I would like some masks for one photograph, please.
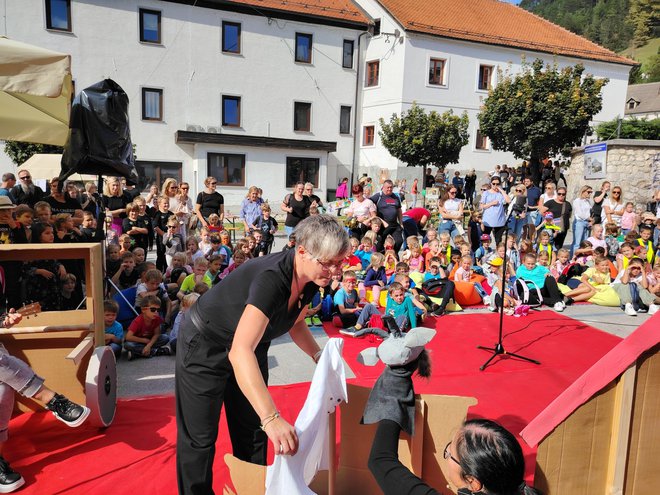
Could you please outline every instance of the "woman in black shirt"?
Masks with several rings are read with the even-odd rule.
[[[221,225],[224,220],[224,199],[222,195],[216,191],[217,185],[217,178],[209,176],[204,180],[205,190],[199,193],[196,199],[196,203],[194,209],[197,217],[204,227],[208,226],[208,216],[214,213],[219,214]]]
[[[128,200],[122,192],[120,179],[116,177],[107,177],[104,188],[104,193],[102,197],[102,202],[107,214],[111,215],[112,219],[111,228],[115,231],[117,239],[123,232],[122,227],[123,219],[126,218],[126,205],[128,204]]]
[[[330,283],[332,274],[338,270],[349,248],[347,233],[332,216],[317,214],[300,223],[296,229],[297,243],[294,249],[250,260],[234,271],[200,298],[187,315],[178,344],[176,370],[177,448],[177,467],[179,494],[212,493],[212,467],[220,413],[224,403],[234,455],[239,459],[265,465],[268,439],[272,442],[276,453],[286,455],[296,454],[298,439],[294,428],[280,416],[267,388],[268,368],[267,352],[272,340],[287,332],[304,352],[318,362],[321,352],[304,319],[307,307],[319,288]]]
[[[304,182],[299,182],[294,185],[293,193],[287,195],[282,203],[281,208],[287,215],[285,221],[285,230],[288,237],[293,231],[296,226],[304,219],[309,216],[309,209],[312,203],[309,197],[304,195]]]

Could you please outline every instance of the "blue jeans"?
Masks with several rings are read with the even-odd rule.
[[[526,217],[524,218],[517,218],[513,215],[509,219],[508,227],[509,231],[515,233],[517,241],[521,236],[523,228],[529,221]]]
[[[589,221],[587,220],[574,219],[573,224],[573,237],[574,235],[573,244],[571,250],[571,256],[579,247],[580,243],[588,237],[590,228],[589,225]]]
[[[126,341],[124,344],[124,348],[128,351],[132,352],[135,356],[141,356],[144,348],[145,344],[142,343]],[[154,355],[156,349],[165,345],[169,343],[169,338],[166,334],[161,334],[153,345],[151,354]]]
[[[294,232],[295,227],[293,227],[285,226],[285,232],[287,236],[287,241],[293,230]]]
[[[443,220],[438,226],[438,234],[442,233],[443,232],[448,232],[450,235],[450,239],[454,234],[458,234],[458,230],[455,224],[452,220]]]

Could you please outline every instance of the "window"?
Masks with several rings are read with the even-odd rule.
[[[161,13],[162,12],[144,9],[139,9],[140,31],[140,41],[148,43],[161,44]]]
[[[162,184],[168,178],[172,178],[180,182],[182,179],[182,162],[168,162],[146,161],[136,161],[135,166],[138,173],[138,182],[137,187],[141,192],[148,193],[152,184]]]
[[[478,90],[490,90],[492,83],[492,78],[494,71],[494,66],[480,65],[479,69]]]
[[[142,88],[142,120],[161,121],[163,120],[162,106],[163,102],[163,89],[146,88]]]
[[[241,98],[236,96],[228,96],[222,95],[222,126],[233,126],[237,127],[240,126],[240,114]]]
[[[241,46],[240,47],[241,28],[241,24],[227,21],[222,21],[222,51],[226,53],[231,53],[240,54]]]
[[[245,186],[245,155],[235,154],[207,153],[207,176],[211,176],[216,177],[219,185]]]
[[[635,109],[638,103],[636,100],[632,99],[630,99],[628,103],[628,109]]]
[[[487,150],[489,149],[487,136],[483,135],[479,129],[477,129],[476,134],[476,139],[475,148],[478,150]]]
[[[308,63],[312,62],[312,34],[306,34],[296,33],[295,58],[295,62]]]
[[[72,30],[71,17],[71,9],[70,0],[46,0],[46,23],[47,29],[71,32]]]
[[[287,157],[286,168],[286,187],[292,187],[298,182],[311,182],[315,187],[319,187],[319,158],[314,158]]]
[[[340,126],[339,130],[340,134],[350,134],[351,124],[350,120],[351,120],[351,106],[341,106],[340,111]]]
[[[373,87],[378,85],[379,81],[379,61],[372,61],[368,62],[367,61],[366,80],[365,87]]]
[[[381,19],[379,18],[377,19],[375,19],[374,24],[373,32],[373,36],[377,36],[380,34],[381,30]]]
[[[354,41],[352,40],[343,40],[343,47],[342,68],[353,68],[353,63]]]
[[[429,66],[429,72],[428,85],[436,85],[440,86],[445,85],[444,77],[445,69],[445,65],[446,61],[443,59],[431,58]]]
[[[364,126],[363,139],[363,146],[374,146],[375,126],[373,125],[367,125],[369,126]]]
[[[295,102],[294,105],[294,131],[300,131],[309,132],[311,129],[311,103]]]

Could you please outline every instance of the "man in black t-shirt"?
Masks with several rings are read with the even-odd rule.
[[[426,188],[433,187],[435,184],[435,177],[432,172],[432,170],[430,167],[426,169],[426,173],[424,181],[424,187]]]
[[[390,180],[384,180],[381,191],[370,198],[372,202],[376,205],[377,216],[383,220],[384,224],[384,229],[382,235],[385,239],[389,234],[394,238],[395,244],[394,248],[397,253],[403,244],[402,214],[400,196],[393,194],[393,182]]]
[[[71,215],[76,226],[82,223],[83,214],[80,203],[76,200],[72,199],[67,193],[63,192],[59,189],[59,180],[55,178],[50,181],[51,195],[43,199],[51,206],[51,216],[53,217],[58,214],[67,213]]]
[[[26,204],[33,208],[35,203],[42,200],[46,194],[44,192],[40,187],[35,185],[32,181],[32,177],[29,171],[24,169],[22,169],[17,172],[19,183],[11,189],[11,194],[16,201],[16,204]]]

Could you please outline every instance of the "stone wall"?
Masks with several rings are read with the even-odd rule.
[[[621,186],[623,193],[621,199],[625,202],[632,201],[637,206],[643,206],[646,210],[646,205],[652,200],[655,190],[660,189],[659,177],[655,177],[657,182],[653,185],[652,166],[654,156],[660,154],[660,140],[639,140],[618,139],[608,141],[606,177],[602,179],[585,180],[584,175],[584,148],[573,149],[571,165],[565,174],[568,185],[568,197],[571,201],[578,197],[581,186],[590,185],[596,191],[600,189],[602,182],[606,180],[611,182],[612,186]]]

